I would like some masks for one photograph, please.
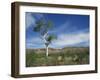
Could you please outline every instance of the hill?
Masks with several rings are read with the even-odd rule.
[[[67,52],[65,53],[69,52],[74,53],[74,52],[79,53],[81,53],[89,51],[89,47],[65,47],[61,49],[53,48],[49,48],[48,50],[50,54],[55,53]],[[36,53],[45,53],[46,49],[44,48],[41,48],[37,49],[26,49],[27,53],[35,52]]]

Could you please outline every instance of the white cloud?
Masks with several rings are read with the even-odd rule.
[[[74,34],[62,34],[58,36],[58,39],[53,42],[51,46],[60,47],[73,45],[78,44],[84,42],[89,42],[89,33],[78,33]]]
[[[40,42],[41,39],[38,37],[32,37],[34,38],[29,38],[26,40],[28,44],[29,43],[33,43]]]
[[[26,41],[26,47],[29,48],[34,48],[32,47],[37,48],[39,48],[42,47],[40,48],[44,47],[44,44],[42,40],[38,37],[34,37],[32,38],[28,38]]]
[[[77,44],[81,43],[85,43],[81,45],[83,45],[86,46],[84,45],[88,46],[89,44],[89,33],[84,32],[80,32],[80,31],[76,33],[66,34],[61,34],[56,37],[58,37],[57,40],[53,41],[52,44],[48,45],[50,46],[48,47],[59,48],[70,46],[76,45],[77,47]],[[32,38],[28,38],[26,41],[26,47],[29,48],[42,48],[46,46],[44,44],[40,37],[34,37]]]
[[[26,16],[26,28],[28,28],[33,24],[34,26],[35,22],[35,19],[32,15],[32,13],[27,13]]]

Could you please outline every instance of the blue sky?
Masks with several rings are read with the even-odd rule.
[[[40,38],[38,33],[31,30],[35,27],[36,21],[42,18],[44,18],[46,20],[50,20],[52,21],[54,26],[53,25],[53,29],[49,31],[49,33],[53,33],[53,34],[57,35],[57,40],[54,40],[49,46],[49,47],[56,48],[72,47],[85,47],[89,46],[89,15],[82,15],[66,14],[58,14],[44,13],[40,13],[26,12],[25,16],[26,30],[26,48],[44,48],[45,46],[41,39]]]

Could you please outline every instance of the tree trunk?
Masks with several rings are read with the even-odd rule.
[[[48,46],[46,46],[46,55],[48,58]]]

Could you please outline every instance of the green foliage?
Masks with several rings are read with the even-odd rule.
[[[40,26],[36,27],[35,26],[33,30],[36,32],[39,32],[40,30]]]
[[[53,27],[53,23],[50,21],[48,21],[47,24],[47,28],[50,29]]]
[[[47,40],[50,44],[52,40],[57,39],[58,38],[54,35],[49,35],[47,38]]]
[[[38,32],[40,32],[41,35],[43,35],[47,32],[49,32],[47,31],[53,27],[53,23],[50,21],[46,21],[43,19],[41,19],[37,21],[35,27],[34,26],[33,31]]]
[[[38,20],[36,23],[36,25],[33,29],[33,31],[38,32],[42,31],[41,30],[45,25],[45,24],[44,20]]]

